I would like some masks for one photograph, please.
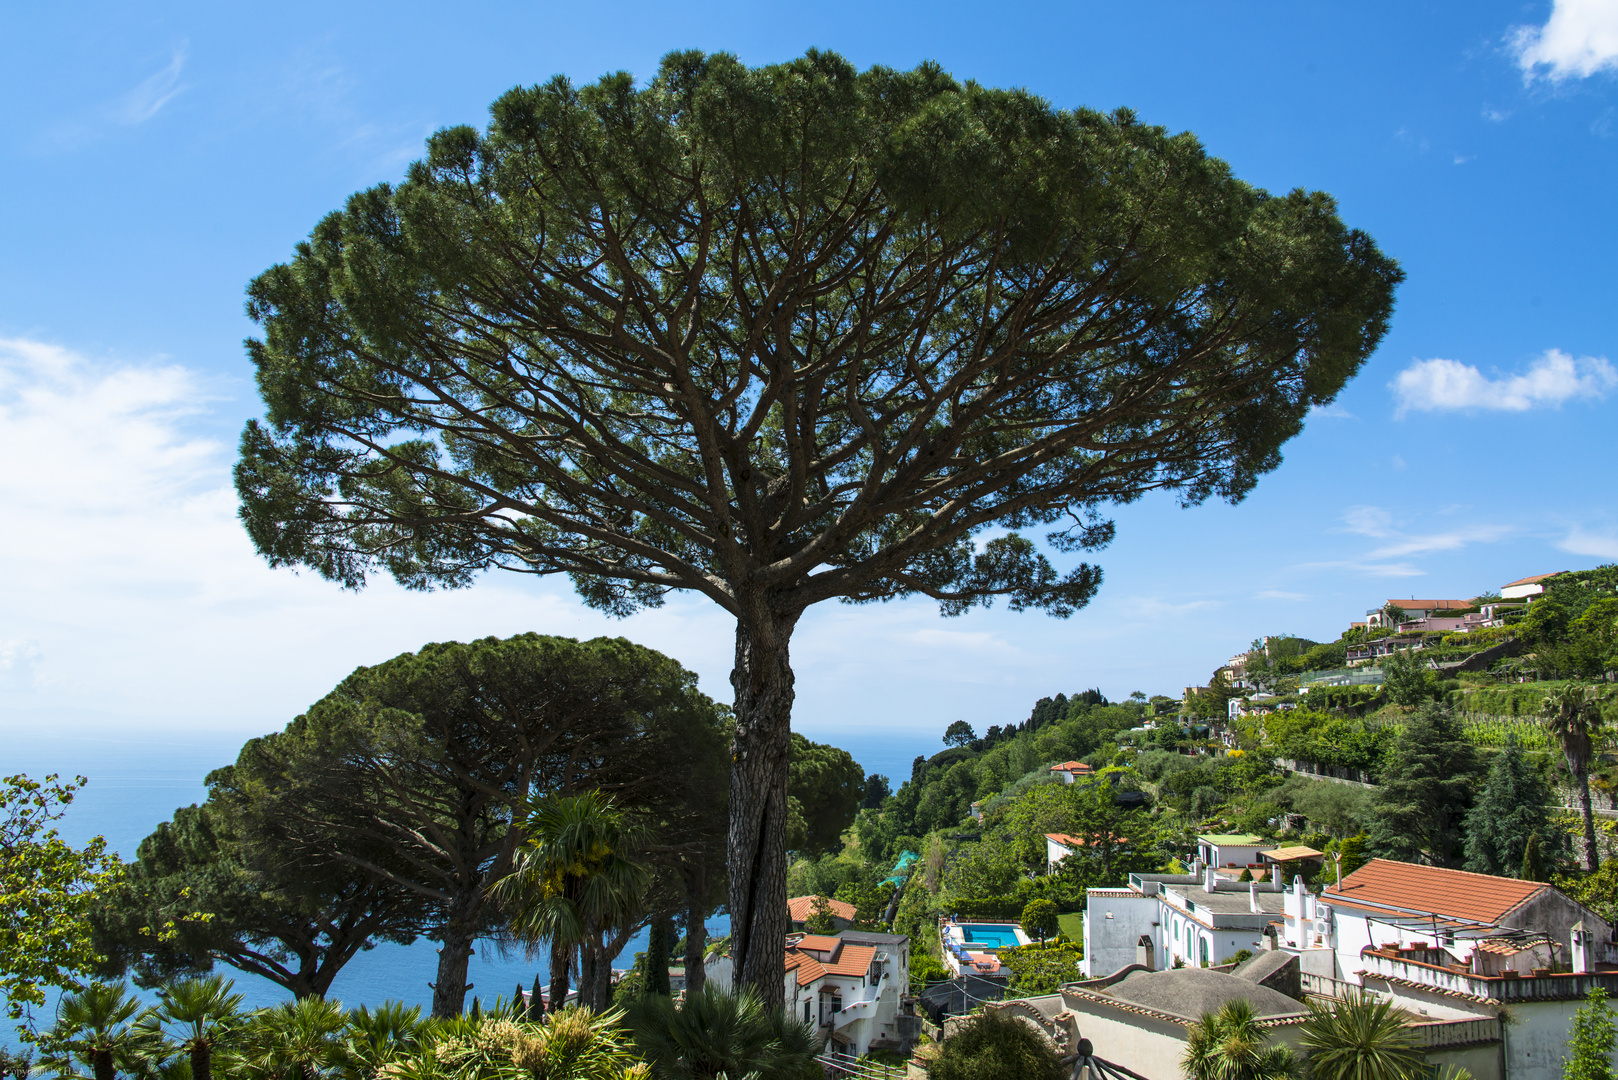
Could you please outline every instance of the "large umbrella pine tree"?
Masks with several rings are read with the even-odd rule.
[[[1045,553],[1097,550],[1113,538],[1104,507],[1170,488],[1187,504],[1247,494],[1314,406],[1332,400],[1385,334],[1400,270],[1320,192],[1272,196],[1238,180],[1194,140],[1117,114],[1055,109],[1029,94],[958,83],[936,67],[858,72],[836,54],[813,52],[787,64],[750,69],[728,55],[671,54],[644,88],[622,73],[581,88],[558,79],[499,98],[486,132],[463,126],[437,132],[405,181],[360,192],[249,288],[249,310],[264,336],[249,343],[267,416],[245,429],[237,472],[243,519],[259,551],[275,565],[305,565],[352,588],[379,569],[411,587],[466,586],[486,567],[570,576],[585,602],[616,615],[657,604],[673,589],[700,592],[736,617],[729,855],[733,955],[742,983],[781,1003],[792,631],[811,604],[928,596],[949,616],[998,599],[1065,618],[1095,594],[1102,571],[1084,562],[1060,571]]]

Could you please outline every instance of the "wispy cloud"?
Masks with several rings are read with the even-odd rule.
[[[37,669],[40,659],[40,649],[37,641],[26,638],[8,638],[0,641],[0,686],[12,689],[26,689],[32,687],[37,678]]]
[[[1586,78],[1604,71],[1618,70],[1618,4],[1610,0],[1555,0],[1551,15],[1543,26],[1524,26],[1513,28],[1507,39],[1527,82],[1544,77],[1553,82],[1562,82],[1572,78]]]
[[[1510,111],[1497,109],[1486,105],[1481,112],[1483,118],[1493,123],[1501,123],[1508,119],[1511,115]]]
[[[126,124],[139,124],[151,119],[170,101],[187,88],[180,80],[187,54],[187,43],[182,41],[174,49],[169,64],[143,80],[123,96],[118,105],[113,111],[115,118]]]
[[[1574,357],[1557,349],[1550,349],[1532,362],[1526,372],[1491,378],[1483,374],[1476,366],[1449,359],[1418,360],[1401,372],[1390,386],[1397,400],[1396,418],[1412,411],[1445,411],[1466,410],[1525,411],[1542,406],[1557,406],[1574,399],[1601,400],[1618,385],[1618,370],[1604,357]]]
[[[1426,572],[1408,560],[1412,557],[1459,550],[1473,544],[1494,543],[1517,532],[1513,526],[1483,523],[1431,533],[1412,533],[1397,528],[1392,514],[1384,508],[1372,505],[1358,505],[1347,508],[1342,515],[1342,525],[1336,530],[1385,542],[1356,558],[1311,564],[1297,569],[1345,569],[1379,577],[1408,577],[1421,575]]]
[[[1389,537],[1395,534],[1392,528],[1393,518],[1390,512],[1380,507],[1365,505],[1349,507],[1342,516],[1345,531],[1375,538]]]
[[[1356,419],[1355,414],[1338,404],[1330,403],[1331,404],[1313,406],[1309,409],[1308,418],[1345,419]]]
[[[1373,560],[1388,559],[1447,551],[1454,551],[1475,543],[1493,543],[1511,534],[1516,530],[1508,526],[1492,525],[1477,525],[1462,530],[1440,533],[1405,537],[1369,552],[1365,558]]]
[[[1568,535],[1556,544],[1558,548],[1569,553],[1613,560],[1618,561],[1618,533],[1609,532],[1603,533],[1591,532],[1580,526],[1575,526],[1569,531]]]

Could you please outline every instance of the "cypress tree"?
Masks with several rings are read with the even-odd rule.
[[[1534,872],[1543,873],[1539,863],[1556,841],[1548,806],[1551,800],[1551,789],[1512,735],[1492,764],[1475,806],[1466,816],[1465,870],[1503,876],[1518,874],[1528,877],[1530,843],[1534,848]]]
[[[1447,708],[1429,703],[1412,712],[1389,752],[1383,771],[1383,782],[1368,831],[1369,846],[1375,855],[1401,861],[1453,866],[1460,851],[1466,811],[1470,809],[1478,766],[1476,748],[1465,738],[1460,723]]]

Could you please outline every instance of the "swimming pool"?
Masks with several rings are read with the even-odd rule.
[[[976,945],[982,948],[997,948],[1014,947],[1023,943],[1014,925],[1002,923],[966,923],[959,926],[964,942],[968,946]]]

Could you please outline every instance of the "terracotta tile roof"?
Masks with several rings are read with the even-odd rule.
[[[839,938],[833,936],[804,934],[796,943],[797,948],[809,951],[835,953],[842,942]]]
[[[789,949],[785,958],[785,971],[790,972],[796,971],[796,978],[798,986],[807,986],[826,975],[826,969],[817,961],[805,953]]]
[[[862,976],[867,973],[874,959],[877,949],[872,946],[858,946],[845,944],[831,962],[822,964],[827,972],[834,975],[849,976]]]
[[[1082,762],[1076,761],[1069,761],[1057,764],[1050,767],[1050,771],[1067,771],[1085,773],[1093,771],[1091,767]]]
[[[1544,939],[1532,939],[1524,941],[1518,941],[1502,938],[1490,938],[1479,941],[1476,946],[1476,951],[1483,953],[1495,954],[1509,956],[1530,950],[1534,945],[1542,943]]]
[[[1328,887],[1322,899],[1334,905],[1360,902],[1371,911],[1389,908],[1417,916],[1431,915],[1493,924],[1533,896],[1550,887],[1540,883],[1379,859],[1374,859],[1343,879],[1340,889]]]
[[[1501,588],[1505,588],[1536,583],[1551,578],[1558,576],[1566,571],[1562,571],[1530,576],[1507,583]]]
[[[793,944],[789,944],[786,950],[784,967],[787,972],[795,972],[798,986],[806,986],[827,975],[857,977],[866,975],[876,955],[876,947],[847,944],[836,938],[808,935]],[[832,953],[831,959],[822,962],[809,954],[812,950]]]
[[[805,922],[809,918],[816,897],[812,896],[790,898],[787,902],[790,922]],[[829,901],[831,914],[837,918],[853,921],[856,909],[854,905],[833,899]]]
[[[1076,837],[1063,833],[1047,833],[1043,835],[1048,839],[1065,846],[1070,847],[1075,847],[1086,846],[1086,841],[1080,837]]]

